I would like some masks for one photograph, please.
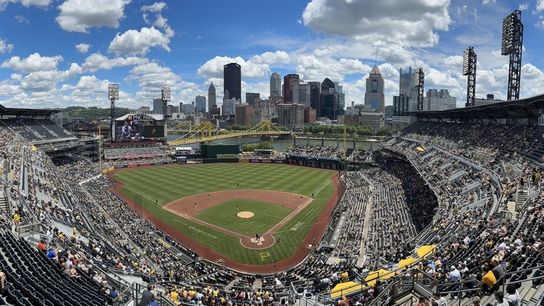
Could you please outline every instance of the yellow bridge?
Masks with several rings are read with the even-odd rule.
[[[281,130],[270,121],[262,121],[249,129],[237,131],[219,130],[212,122],[202,122],[192,128],[185,134],[174,140],[169,142],[169,145],[174,146],[186,145],[189,144],[202,142],[206,142],[223,139],[248,136],[260,136],[264,135],[269,136],[292,135],[294,134],[290,131]]]

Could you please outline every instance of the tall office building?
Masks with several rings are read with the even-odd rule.
[[[292,89],[294,85],[299,83],[299,75],[297,74],[289,74],[285,76],[284,75],[283,88],[283,99],[284,103],[291,103],[293,102]]]
[[[163,108],[164,108],[163,104],[163,100],[159,98],[157,99],[153,99],[153,113],[156,114],[163,114]]]
[[[439,90],[435,89],[429,89],[425,98],[424,110],[429,111],[435,111],[452,109],[456,109],[456,97],[451,97],[447,89],[443,89]]]
[[[282,95],[281,82],[281,76],[277,73],[275,72],[271,74],[270,79],[270,96],[273,97],[277,97]]]
[[[226,95],[223,99],[222,111],[222,115],[225,116],[235,115],[235,107],[237,103],[238,100],[235,98],[226,98]]]
[[[409,67],[404,69],[399,69],[399,95],[403,95],[410,96],[413,92],[413,88],[417,85],[415,81],[416,81],[416,69],[411,68],[413,67]]]
[[[209,87],[208,92],[208,112],[211,112],[212,108],[217,105],[216,102],[216,91],[212,81]]]
[[[292,90],[292,102],[304,105],[305,107],[310,106],[311,91],[311,87],[309,83],[306,83],[302,81],[301,81],[296,84],[293,85]]]
[[[181,112],[187,115],[191,115],[195,113],[195,109],[194,105],[190,103],[185,103],[187,104],[180,103],[180,112]]]
[[[246,92],[246,103],[253,106],[259,101],[260,101],[260,94],[258,93],[254,93]]]
[[[278,120],[278,124],[289,129],[294,130],[302,130],[304,126],[304,106],[300,104],[290,103],[288,104],[278,104],[277,106]]]
[[[418,79],[417,70],[410,67],[403,69],[399,69],[399,96],[398,101],[402,101],[406,106],[406,111],[417,111]]]
[[[254,114],[254,108],[253,106],[246,103],[242,104],[237,104],[235,107],[235,122],[237,125],[244,126],[250,126],[252,122],[252,118]]]
[[[206,98],[205,96],[198,95],[195,99],[196,112],[205,113],[206,111]]]
[[[367,111],[369,110],[383,113],[385,111],[384,94],[384,80],[377,66],[374,66],[371,71],[366,81],[366,90],[365,97],[364,106]]]
[[[335,83],[330,80],[331,79],[326,78],[321,84],[321,89],[319,103],[319,107],[317,110],[317,117],[326,117],[332,120],[337,120],[338,116],[344,114],[345,98],[344,94],[337,91]]]
[[[224,90],[229,92],[229,98],[235,98],[241,102],[241,66],[236,63],[230,63],[225,65],[224,66]]]
[[[410,110],[410,97],[406,95],[402,94],[403,95],[395,96],[393,98],[393,112],[394,116],[406,116],[407,114]]]
[[[310,84],[310,105],[313,109],[317,110],[321,107],[319,107],[319,103],[321,88],[321,83],[312,81],[307,83]]]

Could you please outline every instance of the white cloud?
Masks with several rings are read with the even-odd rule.
[[[91,46],[90,44],[86,43],[80,43],[75,46],[78,52],[83,53],[87,53],[89,50]]]
[[[131,29],[121,34],[117,33],[117,34],[110,44],[108,50],[117,54],[128,54],[132,55],[145,54],[149,51],[151,47],[160,47],[167,51],[170,51],[169,45],[170,39],[174,34],[172,30],[168,28],[164,33],[158,30],[154,27],[149,28],[144,26],[140,31]]]
[[[124,16],[124,7],[132,1],[130,0],[95,0],[91,1],[85,0],[67,0],[59,6],[60,13],[55,19],[62,29],[72,32],[88,32],[89,28],[94,27],[105,27],[116,28],[119,26],[119,22]]]
[[[167,23],[167,19],[163,17],[161,13],[163,11],[162,10],[166,8],[166,3],[162,2],[157,2],[151,5],[146,5],[141,8],[140,11],[143,12],[143,17],[144,21],[148,24],[152,24],[160,28],[165,28],[168,26]],[[153,22],[150,21],[148,15],[150,13],[154,13],[155,15],[155,21]]]
[[[525,2],[527,3],[520,3],[518,7],[519,10],[524,11],[528,9],[530,5],[529,2]]]
[[[18,56],[14,56],[2,63],[0,67],[14,70],[21,73],[15,73],[11,75],[11,80],[17,83],[20,87],[21,91],[38,92],[45,92],[55,89],[57,84],[60,82],[66,81],[82,73],[83,69],[76,63],[72,63],[67,70],[58,70],[58,65],[62,60],[62,56],[42,56],[38,53],[34,53],[25,58],[21,58]]]
[[[160,97],[160,91],[162,86],[167,86],[171,88],[172,101],[191,101],[199,93],[197,85],[193,83],[184,81],[167,67],[162,66],[154,62],[150,62],[133,67],[126,78],[127,81],[137,80],[140,90],[136,93],[136,97],[150,102],[154,98]]]
[[[147,5],[143,6],[140,10],[143,12],[159,12],[163,10],[166,6],[166,3],[162,2],[156,2],[151,5]]]
[[[20,84],[22,89],[28,91],[34,91],[38,92],[51,90],[55,88],[58,82],[65,81],[74,77],[77,75],[82,73],[82,69],[77,63],[72,63],[68,70],[63,71],[53,70],[42,70],[33,72],[27,75],[22,79]]]
[[[250,61],[259,64],[266,64],[270,65],[279,64],[285,64],[289,63],[291,59],[289,54],[287,52],[283,51],[277,51],[273,52],[266,52],[259,55],[256,55],[250,58]]]
[[[53,0],[0,0],[0,10],[4,10],[10,3],[14,4],[19,3],[26,7],[35,6],[42,7],[46,7],[50,5],[52,1]]]
[[[322,81],[323,79],[328,78],[334,81],[342,81],[346,75],[359,74],[364,75],[370,71],[371,67],[362,63],[359,59],[351,59],[345,58],[337,59],[330,57],[318,57],[314,55],[301,55],[298,59],[297,72],[301,74],[303,79],[308,80]]]
[[[223,56],[216,56],[205,63],[197,70],[198,74],[207,78],[218,77],[216,78],[223,77],[223,65],[233,62],[237,63],[241,65],[241,72],[242,78],[255,78],[267,76],[270,72],[268,64],[256,63],[250,60],[248,62],[241,57],[235,57],[235,58]]]
[[[144,58],[134,57],[121,57],[109,58],[105,56],[100,53],[93,53],[86,58],[82,66],[86,70],[90,71],[103,70],[107,70],[112,69],[118,67],[130,66],[142,64],[147,62],[148,60]]]
[[[23,24],[28,24],[31,22],[28,19],[21,15],[15,15],[14,17],[18,23]]]
[[[4,39],[0,38],[0,54],[7,53],[11,52],[13,50],[14,46],[13,44],[9,43]]]
[[[544,11],[544,0],[537,0],[536,10],[539,11]]]
[[[85,75],[80,78],[77,84],[73,87],[73,91],[71,92],[71,96],[78,100],[90,100],[103,99],[108,87],[109,81],[107,80],[100,80],[94,75]]]
[[[304,24],[315,31],[357,39],[367,42],[372,41],[379,45],[390,43],[408,46],[431,46],[436,44],[439,38],[437,31],[447,31],[450,23],[450,17],[448,11],[450,0],[404,0],[376,1],[354,0],[348,1],[326,0],[313,0],[306,7],[303,13]]]
[[[60,62],[64,59],[59,55],[50,57],[46,56],[42,56],[38,53],[34,53],[25,58],[21,58],[18,56],[14,56],[2,63],[0,67],[5,68],[9,68],[18,71],[29,73],[38,71],[55,70]]]
[[[483,0],[482,3],[484,5],[488,5],[496,3],[496,0]]]
[[[538,29],[544,30],[544,16],[540,16],[538,20],[535,25]]]

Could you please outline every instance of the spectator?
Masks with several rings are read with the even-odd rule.
[[[154,295],[152,291],[154,288],[154,286],[150,285],[148,285],[146,290],[142,293],[142,296],[140,302],[136,305],[139,306],[146,306],[150,305],[151,301],[155,300],[154,299]]]
[[[6,276],[4,272],[1,269],[0,272],[0,292],[4,289],[6,280]]]
[[[521,299],[519,294],[516,289],[515,285],[511,284],[508,284],[506,288],[507,295],[506,296],[506,300],[508,301],[509,305],[510,306],[521,306]]]
[[[113,287],[110,292],[109,295],[112,299],[116,299],[119,295],[119,293],[115,287]]]
[[[37,247],[41,252],[45,254],[47,252],[47,248],[44,240],[40,240],[37,246]]]
[[[504,294],[500,291],[498,291],[494,293],[494,295],[496,302],[495,306],[509,306],[508,301],[504,298]],[[488,304],[488,306],[493,306],[490,304]]]

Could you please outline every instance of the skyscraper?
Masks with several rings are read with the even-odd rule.
[[[321,84],[320,82],[316,82],[312,81],[314,82],[308,82],[309,85],[310,83],[310,103],[311,107],[317,110],[320,108],[319,105],[320,94]]]
[[[302,130],[304,126],[304,106],[300,104],[292,103],[287,104],[278,104],[277,108],[278,116],[278,124],[289,129],[294,130]]]
[[[410,96],[412,89],[415,85],[414,82],[414,78],[416,71],[415,69],[412,69],[412,67],[410,67],[403,69],[399,69],[399,95],[405,95]]]
[[[283,99],[284,103],[292,103],[293,101],[292,89],[293,85],[298,84],[299,80],[299,75],[297,74],[289,74],[285,76],[284,75],[283,88]]]
[[[406,107],[407,111],[413,111],[417,110],[417,105],[418,87],[417,89],[418,79],[417,70],[411,67],[399,70],[399,97],[404,96],[406,98],[399,98],[398,101],[404,101],[408,103]]]
[[[338,92],[335,83],[330,80],[331,79],[326,78],[321,84],[321,90],[319,102],[319,107],[317,110],[317,115],[320,117],[326,117],[332,120],[336,120],[339,115],[344,115],[345,94]]]
[[[310,88],[311,90],[311,85],[302,81],[301,81],[297,83],[299,84],[294,84],[292,87],[292,96],[293,94],[292,101],[294,103],[303,104],[305,107],[310,106],[310,99],[311,93]]]
[[[205,96],[198,95],[195,99],[196,112],[205,113],[206,111],[206,98]]]
[[[277,73],[275,72],[271,74],[270,81],[270,96],[273,97],[277,97],[282,95],[281,82],[281,76]]]
[[[227,116],[234,115],[235,113],[235,108],[237,100],[234,98],[232,98],[228,99],[224,97],[223,100],[222,110],[222,114],[223,116]]]
[[[385,112],[384,95],[384,80],[377,66],[374,66],[371,71],[366,81],[366,90],[365,97],[364,106],[367,111],[370,110],[378,112]]]
[[[216,91],[212,81],[209,87],[208,92],[208,112],[212,112],[211,111],[214,105],[218,105],[216,103]]]
[[[456,97],[452,97],[447,89],[439,89],[441,90],[433,89],[429,89],[425,98],[424,110],[431,111],[435,111],[452,109],[456,108]]]
[[[241,102],[241,66],[236,63],[230,63],[225,65],[224,66],[224,90],[229,92],[229,98],[235,98]]]
[[[246,92],[246,103],[253,106],[259,101],[260,101],[260,95],[261,94],[257,93]]]
[[[163,114],[163,100],[159,98],[157,99],[153,99],[153,113],[156,114]]]

